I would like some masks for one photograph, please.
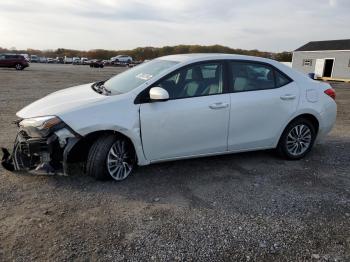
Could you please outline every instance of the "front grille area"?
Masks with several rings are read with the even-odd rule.
[[[25,131],[21,130],[18,134],[18,135],[17,139],[19,148],[21,153],[27,155],[27,156],[40,154],[39,153],[41,152],[49,150],[48,149],[47,141],[46,139],[38,138],[31,138]]]

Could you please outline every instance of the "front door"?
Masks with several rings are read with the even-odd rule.
[[[163,102],[147,102],[140,105],[141,133],[145,157],[151,161],[179,158],[183,157],[223,152],[227,151],[228,126],[230,106],[230,95],[223,92],[223,65],[219,62],[209,62],[186,67],[170,75],[154,85],[165,89],[169,92],[170,100]]]

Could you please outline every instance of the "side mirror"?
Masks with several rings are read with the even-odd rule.
[[[169,99],[169,93],[164,89],[160,87],[154,87],[149,90],[150,100],[155,102],[158,101],[165,101]]]

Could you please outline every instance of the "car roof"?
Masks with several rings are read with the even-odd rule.
[[[10,53],[0,53],[0,55],[20,55],[22,54]]]
[[[183,63],[194,62],[198,61],[215,60],[231,59],[242,60],[250,60],[264,62],[268,62],[272,63],[270,59],[252,56],[240,55],[233,54],[215,53],[191,53],[189,54],[183,54],[171,55],[160,57],[158,59],[175,61]]]

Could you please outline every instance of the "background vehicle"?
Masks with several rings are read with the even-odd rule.
[[[73,58],[65,56],[64,59],[64,64],[72,64],[73,60]]]
[[[84,57],[83,56],[80,60],[80,64],[84,64],[83,65],[87,64],[88,58]]]
[[[36,55],[31,55],[30,58],[30,62],[33,63],[38,63],[39,61],[39,57]]]
[[[20,128],[11,158],[5,157],[5,168],[18,170],[25,169],[54,173],[62,167],[66,170],[71,162],[86,162],[86,173],[98,179],[112,178],[118,181],[125,179],[133,170],[136,164],[143,165],[165,161],[266,149],[275,149],[286,159],[296,160],[304,157],[311,149],[317,138],[321,139],[332,129],[336,118],[335,92],[328,84],[315,81],[302,74],[275,61],[261,58],[244,56],[219,54],[187,54],[162,57],[134,67],[108,80],[79,86],[56,92],[29,105],[16,114],[23,120],[18,123]]]
[[[39,62],[42,63],[47,63],[47,58],[45,57],[39,57]]]
[[[91,60],[89,64],[91,66],[89,67],[96,68],[102,68],[104,67],[104,63],[100,60],[94,59],[95,60]]]
[[[28,54],[19,54],[22,55],[24,57],[27,62],[31,61],[30,60],[30,58]]]
[[[80,64],[80,58],[78,57],[73,57],[72,59],[72,63],[76,65],[79,64]]]
[[[113,57],[110,59],[112,64],[124,63],[127,64],[132,62],[133,60],[131,56],[123,55],[119,55],[115,57]]]
[[[17,70],[22,70],[30,65],[28,63],[25,59],[24,56],[16,54],[0,54],[0,67],[3,67],[14,68]]]
[[[56,57],[55,60],[56,63],[60,63],[63,64],[64,62],[64,57]]]
[[[47,63],[55,63],[55,59],[51,58],[47,58]]]

